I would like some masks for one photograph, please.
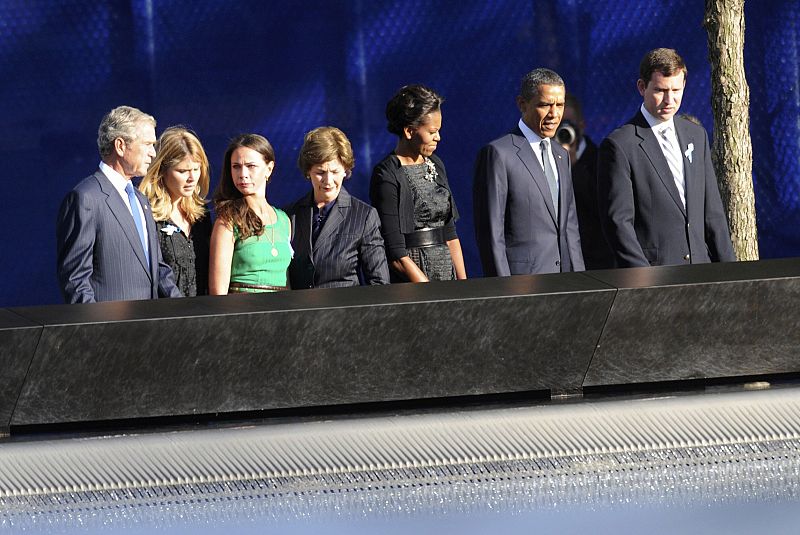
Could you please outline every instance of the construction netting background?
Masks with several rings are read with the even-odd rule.
[[[702,2],[695,0],[497,0],[492,2],[399,0],[395,1],[344,0],[193,2],[182,0],[140,0],[101,2],[82,0],[7,0],[0,2],[0,150],[3,210],[0,306],[60,303],[55,274],[55,216],[63,195],[97,166],[96,129],[103,114],[120,103],[137,106],[158,118],[158,130],[182,123],[198,132],[210,157],[214,187],[227,141],[240,132],[253,131],[267,135],[277,150],[276,174],[268,192],[269,200],[280,207],[302,195],[308,187],[294,164],[305,132],[326,123],[346,131],[356,151],[356,170],[346,187],[366,201],[371,167],[393,148],[395,140],[385,129],[384,104],[401,85],[424,82],[446,97],[440,156],[444,159],[462,218],[457,224],[470,275],[480,275],[471,214],[472,165],[479,147],[511,129],[520,117],[514,102],[521,76],[538,65],[556,69],[583,104],[588,133],[596,142],[633,115],[642,101],[635,87],[640,58],[649,48],[675,47],[687,62],[690,75],[681,111],[697,116],[711,133],[713,126],[710,108],[710,78]],[[751,129],[761,257],[799,256],[800,112],[798,49],[800,6],[796,0],[748,2],[745,58],[751,94]]]

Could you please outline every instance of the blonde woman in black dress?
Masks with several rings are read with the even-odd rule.
[[[176,284],[185,297],[208,294],[209,241],[212,227],[206,201],[210,181],[208,159],[200,141],[196,135],[184,127],[171,127],[164,131],[158,141],[156,157],[139,187],[149,198],[157,228],[159,241],[164,261],[170,265],[175,275]]]

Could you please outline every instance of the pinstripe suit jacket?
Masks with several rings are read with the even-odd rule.
[[[182,296],[175,285],[171,269],[162,259],[155,225],[146,196],[135,190],[145,216],[151,260],[148,264],[130,211],[108,178],[99,170],[78,184],[65,198],[60,207],[56,226],[57,248],[57,274],[63,297],[67,303],[84,303],[100,301],[131,300]]]
[[[364,284],[389,284],[389,275],[383,239],[381,235],[379,218],[374,208],[355,198],[342,187],[337,201],[319,233],[316,242],[312,244],[313,191],[297,201],[286,210],[291,219],[293,235],[292,244],[295,254],[289,268],[289,278],[292,289],[320,287],[335,287],[358,286],[361,278]]]

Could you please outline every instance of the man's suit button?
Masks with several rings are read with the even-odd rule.
[[[556,266],[560,266],[560,261],[557,260],[555,263]]]
[[[682,258],[686,261],[689,261],[690,260],[690,256],[691,255],[687,254]]]

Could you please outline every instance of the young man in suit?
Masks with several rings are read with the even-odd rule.
[[[162,260],[156,228],[147,198],[132,186],[131,178],[145,174],[155,153],[155,119],[135,108],[120,106],[110,111],[103,119],[98,130],[98,146],[101,158],[98,171],[80,182],[65,198],[61,205],[57,220],[57,274],[63,296],[67,304],[182,296],[175,285],[172,271]]]
[[[522,116],[515,129],[481,149],[475,166],[473,192],[474,216],[476,235],[484,276],[494,276],[579,271],[584,269],[568,153],[556,142],[552,142],[562,118],[565,102],[565,86],[562,78],[551,69],[538,68],[524,76],[516,101]]]
[[[600,145],[598,160],[598,193],[603,230],[614,252],[618,267],[691,264],[735,260],[727,223],[712,163],[707,135],[703,128],[675,114],[680,108],[688,70],[676,50],[661,48],[647,52],[640,65],[640,77],[636,84],[643,101],[638,113],[626,124],[612,132]]]

